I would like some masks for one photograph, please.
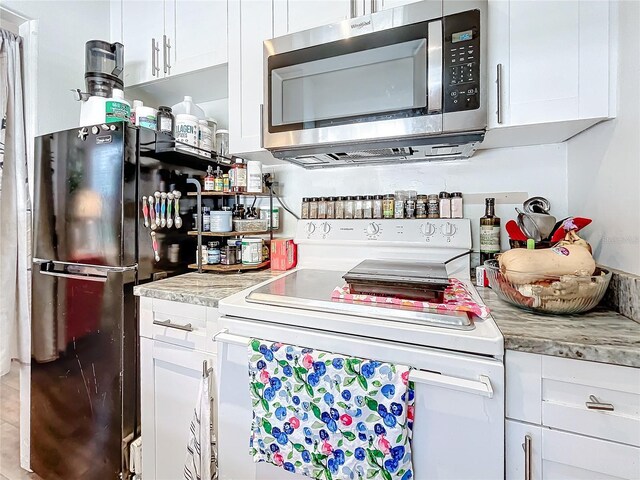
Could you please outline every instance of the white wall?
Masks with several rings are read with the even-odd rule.
[[[640,44],[637,28],[640,23],[640,3],[636,0],[619,1],[618,44],[618,95],[617,118],[595,126],[570,140],[567,145],[568,159],[568,178],[569,206],[572,213],[594,219],[594,224],[584,231],[585,236],[594,248],[594,256],[599,263],[635,274],[640,275]]]
[[[269,167],[279,184],[276,190],[283,193],[283,200],[295,212],[299,214],[302,197],[392,193],[396,190],[415,190],[419,193],[437,193],[441,191],[460,191],[469,198],[474,197],[473,203],[466,201],[464,211],[465,217],[473,219],[474,249],[478,249],[478,220],[484,213],[484,198],[506,192],[521,193],[510,197],[520,199],[511,203],[497,203],[496,213],[504,223],[516,217],[515,206],[521,205],[523,199],[536,195],[542,195],[550,200],[553,212],[559,219],[567,216],[568,206],[566,187],[567,177],[566,144],[548,145],[486,150],[479,151],[469,160],[440,163],[423,163],[401,166],[352,167],[317,170],[308,170],[292,165]],[[287,236],[293,236],[295,223],[290,215],[283,212],[282,233]],[[508,248],[507,236],[503,234],[503,248]]]
[[[94,39],[110,39],[109,0],[63,0],[57,1],[35,0],[2,0],[3,6],[38,22],[38,50],[37,101],[38,114],[36,135],[71,128],[78,125],[80,112],[80,103],[74,101],[70,88],[84,88],[84,46],[86,41]]]

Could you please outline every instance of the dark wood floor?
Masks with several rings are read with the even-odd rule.
[[[12,366],[11,372],[3,377],[0,382],[0,480],[43,480],[37,475],[26,471],[20,468],[19,441],[20,413],[20,393],[19,370],[18,364],[15,361]]]

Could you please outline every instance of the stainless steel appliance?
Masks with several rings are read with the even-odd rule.
[[[155,132],[142,130],[115,123],[58,132],[38,137],[35,144],[35,188],[32,285],[31,448],[31,468],[46,480],[103,479],[129,478],[126,457],[127,445],[137,433],[139,412],[137,311],[133,288],[136,283],[185,271],[195,249],[195,242],[178,230],[158,230],[156,234],[162,255],[160,262],[155,262],[149,232],[141,219],[139,198],[172,183],[184,191],[187,173],[203,173],[184,166],[179,176],[174,169],[179,156],[160,152]],[[183,258],[171,265],[166,258],[166,250],[171,243],[182,243]]]
[[[276,157],[310,168],[350,164],[390,162],[401,163],[419,160],[470,157],[484,137],[486,126],[485,63],[486,0],[428,0],[269,40],[264,42],[264,69],[263,146]]]

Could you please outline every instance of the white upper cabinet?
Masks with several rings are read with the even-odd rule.
[[[261,151],[261,120],[260,109],[263,102],[263,41],[273,37],[273,7],[272,0],[230,0],[228,10],[229,24],[229,130],[230,152],[235,154]]]
[[[350,18],[351,12],[351,0],[307,0],[303,1],[299,0],[274,0],[273,4],[274,14],[274,36],[280,36],[320,26],[339,22]]]
[[[385,10],[405,5],[410,3],[414,3],[422,0],[374,0],[373,4],[376,11]]]
[[[124,46],[124,58],[125,62],[124,77],[125,86],[133,85],[150,81],[164,76],[162,69],[162,44],[164,32],[164,0],[126,0],[121,3],[122,27],[122,42]],[[119,7],[118,3],[112,2],[111,9]]]
[[[610,110],[610,3],[605,0],[555,0],[539,2],[516,0],[488,0],[488,36],[487,88],[489,99],[488,128],[496,130],[511,127],[533,126],[532,128],[509,131],[507,135],[493,136],[508,144],[549,143],[563,140],[614,114]],[[486,139],[493,138],[489,132]],[[506,146],[499,143],[494,146]]]
[[[215,65],[227,63],[227,0],[172,0],[167,1],[166,16],[168,51],[170,74],[179,74],[193,71]]]
[[[173,75],[195,71],[227,62],[227,0],[111,0],[111,20],[116,22],[119,10],[122,20],[122,40],[125,47],[125,86],[130,86]],[[118,32],[113,27],[111,32]]]

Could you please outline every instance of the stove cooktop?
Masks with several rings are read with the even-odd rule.
[[[474,330],[475,326],[472,317],[463,312],[455,312],[439,313],[428,310],[411,308],[404,306],[349,302],[330,298],[335,287],[344,285],[343,272],[337,271],[313,269],[301,269],[292,272],[250,292],[246,297],[247,302],[267,305],[296,308],[306,310],[340,314],[406,323],[432,326],[460,330]]]

